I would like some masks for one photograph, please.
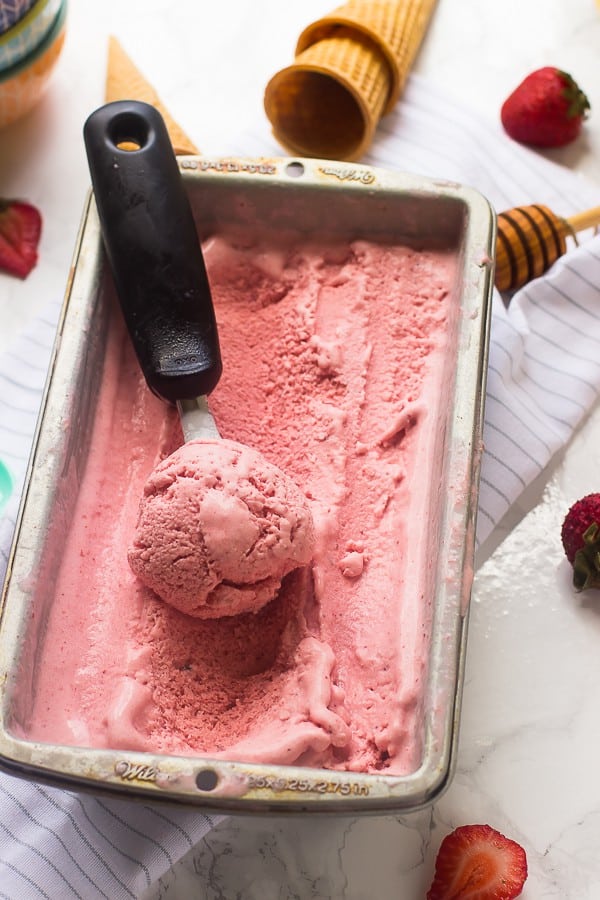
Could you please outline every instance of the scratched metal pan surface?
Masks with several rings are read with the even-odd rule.
[[[208,809],[243,813],[301,811],[359,813],[414,810],[429,803],[444,790],[452,776],[456,749],[471,580],[492,283],[495,218],[486,199],[473,190],[457,185],[362,166],[303,159],[215,160],[191,157],[179,161],[201,237],[233,224],[254,228],[261,221],[298,234],[404,242],[456,248],[460,255],[452,397],[447,416],[436,529],[442,538],[436,551],[432,595],[433,620],[424,707],[422,759],[417,769],[404,777],[285,766],[248,764],[203,758],[39,743],[22,737],[35,693],[41,647],[67,529],[71,521],[88,453],[106,337],[112,282],[107,272],[95,206],[90,197],[84,211],[3,592],[0,631],[0,765],[12,774],[64,787],[180,803]]]

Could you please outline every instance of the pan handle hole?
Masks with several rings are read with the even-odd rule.
[[[304,174],[305,170],[304,166],[301,162],[295,161],[289,163],[285,168],[285,172],[289,177],[296,178],[300,177]]]
[[[216,787],[219,781],[218,774],[212,769],[203,769],[197,772],[195,782],[196,780],[196,785],[199,790],[207,792],[213,791]]]

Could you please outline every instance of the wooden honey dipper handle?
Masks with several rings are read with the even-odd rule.
[[[573,232],[577,232],[600,225],[600,205],[591,209],[573,215],[565,219],[566,223]]]

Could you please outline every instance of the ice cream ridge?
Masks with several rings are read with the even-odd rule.
[[[441,466],[446,389],[450,380],[459,262],[455,251],[355,240],[340,242],[261,228],[219,230],[201,242],[222,357],[214,385],[204,385],[220,436],[185,439],[185,416],[163,398],[170,392],[169,355],[135,353],[126,312],[112,304],[94,431],[45,631],[28,738],[84,746],[373,772],[408,773],[420,763],[423,740],[423,686],[426,679],[430,629],[431,511]],[[175,359],[180,377],[185,358],[185,343]],[[132,283],[129,304],[135,306],[136,283]],[[168,284],[175,282],[173,267],[167,267]]]

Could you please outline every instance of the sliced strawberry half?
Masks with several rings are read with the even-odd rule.
[[[487,825],[474,824],[457,828],[443,840],[437,857],[434,880],[427,894],[427,900],[513,900],[521,894],[527,875],[527,863],[525,851],[519,844]]]
[[[0,269],[21,278],[25,278],[36,264],[38,257],[37,249],[41,233],[42,221],[41,216],[37,208],[30,204],[19,201],[0,200]]]

